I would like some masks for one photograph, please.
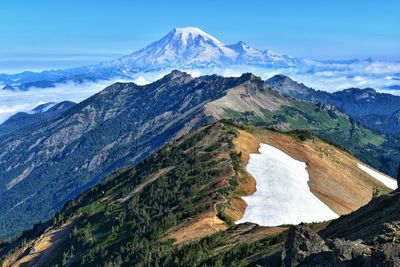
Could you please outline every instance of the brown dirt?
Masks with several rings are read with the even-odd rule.
[[[50,261],[57,250],[62,248],[64,240],[68,237],[71,231],[74,224],[74,220],[69,222],[56,229],[52,229],[48,231],[41,236],[32,243],[26,246],[18,252],[13,254],[13,258],[9,258],[3,263],[3,267],[34,266],[46,266],[49,261]]]
[[[215,211],[207,211],[194,218],[190,219],[179,225],[170,229],[167,234],[166,239],[174,239],[176,240],[175,244],[178,245],[195,241],[211,235],[219,231],[225,231],[228,227],[226,223],[217,217]]]
[[[250,132],[242,130],[239,131],[239,136],[236,140],[237,152],[241,151],[243,160],[247,164],[250,153],[258,153],[258,148],[260,143],[264,143],[275,147],[281,150],[297,160],[305,162],[310,176],[309,184],[311,191],[315,195],[335,212],[340,215],[349,213],[364,205],[371,200],[373,187],[381,189],[383,193],[389,190],[356,166],[359,161],[346,152],[343,151],[316,138],[308,140],[303,142],[285,134],[261,129],[255,129]]]
[[[220,119],[224,118],[227,114],[226,114],[225,110],[231,110],[239,112],[253,112],[262,118],[265,117],[262,111],[264,109],[273,111],[278,110],[283,106],[290,106],[290,102],[277,97],[271,94],[265,94],[258,91],[253,91],[248,89],[243,85],[239,85],[228,90],[225,96],[217,100],[210,102],[205,105],[205,113],[215,118]]]
[[[247,208],[247,204],[243,199],[239,197],[235,197],[235,198],[230,199],[227,205],[224,209],[224,213],[234,220],[235,221],[236,221],[240,220],[243,216],[246,208]]]

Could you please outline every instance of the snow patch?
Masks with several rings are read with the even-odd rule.
[[[362,170],[371,176],[385,185],[389,188],[394,190],[397,189],[397,181],[391,177],[390,177],[379,172],[373,169],[362,164],[358,163],[357,166]]]
[[[245,211],[243,218],[235,223],[253,222],[263,226],[275,226],[285,224],[298,224],[302,222],[313,222],[331,220],[339,216],[314,195],[311,192],[308,185],[309,177],[305,163],[294,159],[288,155],[276,148],[266,144],[260,144],[259,150],[260,154],[250,154],[249,162],[246,168],[249,173],[254,177],[257,183],[257,190],[252,196],[243,197],[248,206]]]

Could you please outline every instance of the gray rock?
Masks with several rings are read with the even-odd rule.
[[[342,239],[335,239],[332,243],[331,247],[333,251],[332,260],[332,266],[370,266],[371,249],[366,245],[362,244],[362,240],[353,241],[349,241]]]
[[[323,239],[309,227],[305,225],[299,225],[297,226],[293,226],[289,231],[288,236],[288,240],[286,241],[284,250],[282,253],[282,266],[327,266],[323,264],[329,259],[331,254],[330,250]]]

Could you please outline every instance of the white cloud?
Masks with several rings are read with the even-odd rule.
[[[393,85],[397,82],[395,77],[400,74],[400,63],[358,61],[351,64],[343,64],[339,63],[329,64],[325,64],[317,62],[305,62],[304,66],[296,68],[266,68],[254,66],[239,65],[223,68],[181,69],[195,77],[212,74],[217,74],[228,77],[237,77],[246,72],[250,72],[266,80],[276,74],[283,74],[288,76],[295,80],[315,89],[323,90],[331,92],[352,87],[361,87],[359,88],[371,87],[383,92],[400,95],[400,92],[396,90],[385,90],[387,86]],[[67,83],[59,84],[54,88],[32,88],[25,92],[18,91],[16,92],[4,90],[0,90],[0,123],[12,115],[19,111],[27,111],[41,104],[49,102],[58,102],[66,100],[79,102],[96,93],[114,82],[122,80],[112,80],[110,81],[88,82],[79,84],[73,83]],[[174,68],[151,72],[142,72],[135,74],[131,81],[139,85],[145,85],[161,78],[170,72]]]
[[[57,84],[55,88],[35,88],[33,87],[26,91],[18,91],[0,90],[0,122],[4,121],[9,117],[17,112],[24,111],[28,111],[41,104],[49,102],[59,102],[67,100],[75,102],[79,102],[102,90],[102,89],[116,81],[110,81],[88,82],[79,84],[70,82],[68,83]]]

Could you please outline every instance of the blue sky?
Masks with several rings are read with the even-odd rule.
[[[257,48],[268,49],[298,57],[304,57],[318,59],[343,59],[372,57],[376,59],[400,60],[400,1],[339,0],[335,1],[266,1],[220,1],[216,0],[188,1],[152,1],[96,0],[34,0],[0,0],[0,72],[12,72],[27,69],[33,70],[73,66],[92,63],[132,52],[160,38],[175,27],[195,26],[200,28],[226,43],[232,43],[242,40]]]

